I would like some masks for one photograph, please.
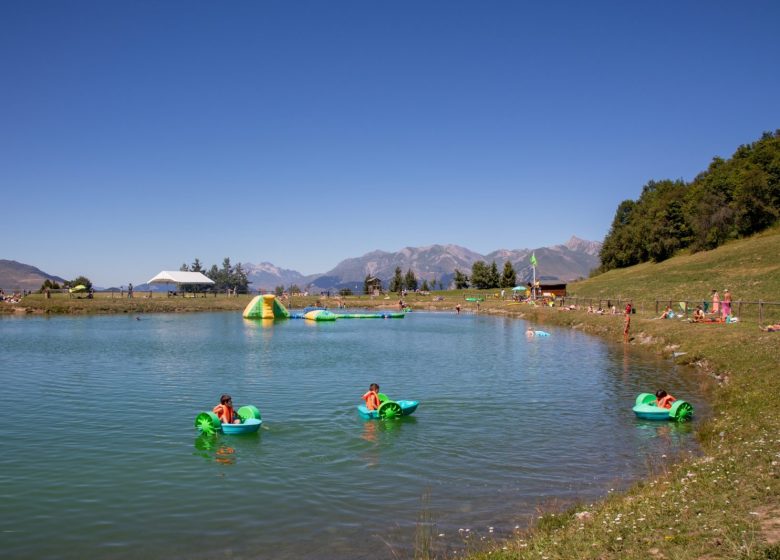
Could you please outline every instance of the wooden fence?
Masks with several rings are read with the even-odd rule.
[[[574,305],[578,307],[587,306],[592,306],[594,310],[603,309],[604,313],[610,313],[612,306],[616,307],[617,313],[622,314],[627,303],[631,303],[637,314],[660,316],[668,305],[674,312],[687,318],[691,317],[697,306],[701,306],[705,312],[711,313],[712,303],[707,300],[678,300],[666,298],[658,298],[648,301],[644,301],[621,298],[592,298],[567,296],[556,300],[561,306]],[[740,321],[755,322],[759,325],[780,323],[780,302],[772,301],[759,301],[736,300],[731,302],[732,316],[738,317]]]

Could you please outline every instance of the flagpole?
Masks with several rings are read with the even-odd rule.
[[[536,297],[536,274],[535,276],[536,265],[532,265],[533,275],[533,279],[532,290],[533,298],[535,301]]]

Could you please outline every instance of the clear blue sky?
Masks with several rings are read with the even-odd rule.
[[[716,155],[729,157],[738,145],[757,140],[763,131],[780,128],[780,1],[737,2],[311,1],[5,1],[0,3],[0,169],[2,258],[17,260],[70,279],[83,273],[99,287],[142,282],[163,269],[175,269],[197,257],[205,264],[266,261],[307,274],[327,271],[341,260],[377,249],[395,251],[407,246],[453,243],[484,253],[501,248],[532,248],[565,242],[572,235],[602,241],[620,200],[637,198],[648,179],[693,179]]]

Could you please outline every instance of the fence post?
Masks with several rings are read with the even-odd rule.
[[[763,325],[763,303],[760,299],[758,303],[759,309],[759,326]]]
[[[655,301],[655,311],[656,317],[658,314],[658,305],[659,303],[657,299]]]

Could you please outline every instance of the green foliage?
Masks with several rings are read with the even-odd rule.
[[[92,283],[89,279],[84,276],[80,276],[66,283],[66,286],[73,287],[80,285],[84,285],[88,290],[92,289]]]
[[[57,290],[61,289],[61,287],[58,283],[53,281],[50,279],[46,279],[39,290],[39,294],[40,293],[44,292],[47,288],[51,290]]]
[[[488,288],[489,280],[489,270],[485,262],[480,260],[475,262],[472,264],[471,279],[471,287],[478,289],[484,289]]]
[[[425,292],[430,291],[430,289],[426,279],[423,279],[423,282],[420,289]]]
[[[503,270],[500,280],[499,287],[504,288],[511,288],[517,285],[517,276],[513,266],[510,261],[506,261]]]
[[[484,261],[476,261],[472,266],[471,285],[473,288],[480,289],[492,289],[498,287],[500,282],[500,278],[495,260],[494,260],[489,268]]]
[[[409,268],[404,278],[404,285],[407,290],[412,291],[417,290],[418,286],[418,282],[416,276],[412,270]]]
[[[216,283],[212,287],[217,291],[235,290],[239,293],[248,293],[248,277],[240,262],[233,266],[231,265],[230,258],[225,257],[221,269],[214,265],[206,272],[198,258],[195,259],[191,266],[184,264],[180,267],[181,271],[201,272]],[[182,286],[183,291],[195,291],[201,288],[194,286]]]
[[[649,261],[662,262],[684,247],[696,251],[714,249],[729,240],[751,235],[769,228],[780,220],[780,130],[765,134],[757,142],[739,147],[730,160],[715,157],[708,169],[688,184],[681,181],[649,181],[637,201],[625,200],[618,207],[612,225],[601,250],[601,272]]]
[[[491,265],[488,272],[488,280],[489,284],[488,288],[494,288],[499,287],[501,278],[499,274],[496,262],[492,261]]]
[[[455,269],[454,274],[454,279],[455,289],[458,290],[465,289],[469,287],[470,281],[469,277],[461,272],[457,269]]]
[[[404,283],[402,272],[400,267],[396,267],[394,275],[390,282],[389,287],[389,291],[394,292],[399,292],[403,289]]]
[[[349,288],[343,288],[339,290],[339,295],[346,297],[347,296],[351,296],[353,295],[353,291]]]

